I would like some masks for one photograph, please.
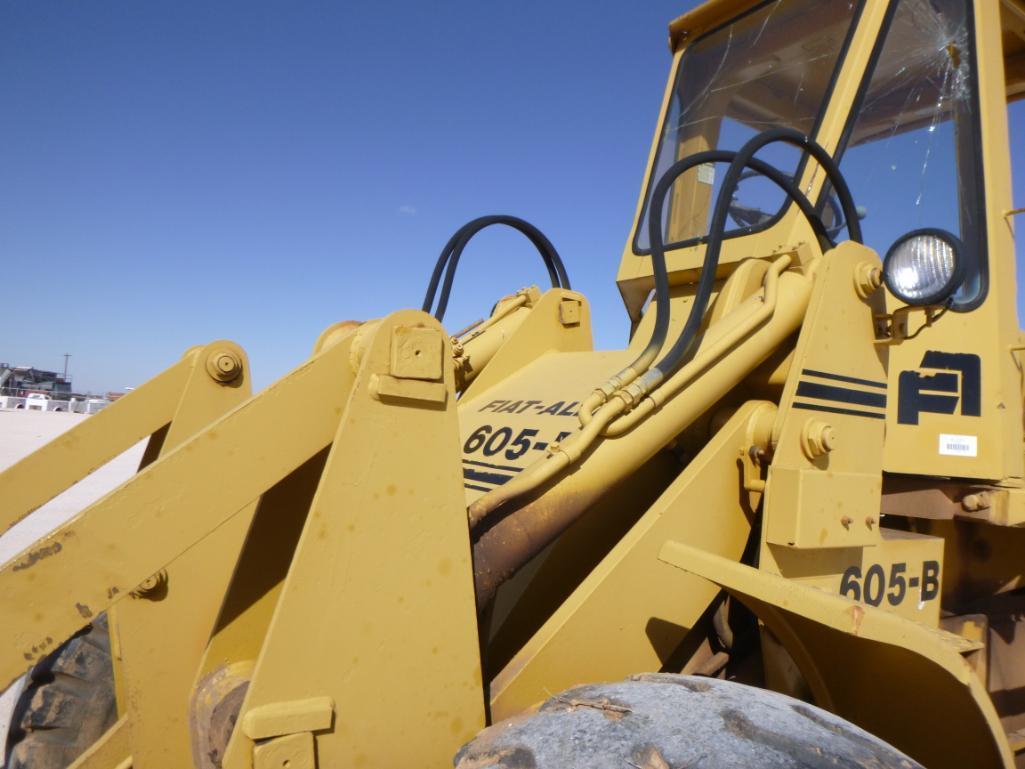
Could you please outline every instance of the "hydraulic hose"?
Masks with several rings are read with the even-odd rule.
[[[480,522],[473,528],[473,559],[478,606],[487,606],[497,587],[589,510],[611,488],[629,476],[742,381],[780,347],[787,344],[804,319],[815,278],[798,270],[785,270],[777,277],[766,273],[767,304],[774,299],[774,310],[724,355],[716,356],[719,341],[732,334],[728,328],[720,327],[706,349],[700,350],[692,363],[700,370],[682,393],[667,400],[657,417],[642,420],[630,432],[612,440],[597,440],[589,444],[584,428],[564,440],[551,458],[536,462],[494,491],[501,492],[528,473],[538,472],[551,461],[563,469],[556,475],[543,475],[541,484],[529,488],[529,494],[520,494],[514,507],[504,507],[493,516],[487,515],[487,506],[470,505],[473,519]],[[752,296],[744,307],[738,306],[725,326],[746,325],[762,303]],[[608,411],[622,406],[617,396],[592,419],[593,430],[600,430]],[[477,501],[485,501],[493,492],[488,492]],[[574,457],[585,457],[574,465]]]
[[[582,425],[588,424],[595,409],[601,406],[616,391],[628,385],[646,371],[664,345],[669,325],[669,289],[664,247],[661,235],[661,212],[668,191],[679,176],[696,166],[711,163],[733,162],[739,153],[726,150],[711,150],[694,154],[674,163],[660,178],[652,195],[651,210],[648,220],[649,232],[658,229],[658,238],[650,238],[652,266],[655,288],[656,316],[651,338],[646,346],[633,362],[608,380],[584,400],[579,411],[579,418]],[[824,250],[834,245],[817,211],[805,195],[799,191],[794,180],[766,162],[750,156],[744,166],[771,180],[795,202],[810,224]],[[657,219],[654,209],[657,200],[658,204]]]
[[[730,202],[745,167],[755,167],[754,154],[769,143],[782,142],[804,149],[816,159],[833,185],[847,221],[850,238],[860,243],[862,234],[850,190],[833,160],[821,146],[794,129],[780,128],[766,131],[750,140],[733,156],[716,200],[697,291],[686,322],[675,343],[656,364],[639,376],[634,366],[654,347],[656,355],[662,344],[655,344],[660,333],[663,340],[668,328],[668,282],[661,228],[663,206],[669,190],[677,177],[696,164],[712,161],[718,151],[696,154],[675,163],[659,180],[652,195],[648,221],[656,296],[661,292],[664,298],[656,308],[656,321],[651,340],[641,356],[608,383],[626,375],[637,379],[608,393],[600,387],[584,401],[589,407],[600,406],[596,412],[581,417],[582,430],[569,438],[548,457],[500,488],[490,491],[472,503],[468,511],[471,524],[478,525],[504,504],[533,490],[576,462],[601,435],[618,435],[622,433],[614,424],[621,415],[629,411],[679,369],[692,348],[705,315],[715,280]],[[821,220],[808,200],[785,175],[770,166],[763,165],[770,170],[766,175],[785,190],[805,214],[819,238],[832,243]],[[775,296],[775,281],[787,263],[779,259],[767,275],[766,298]],[[663,399],[653,399],[645,414],[656,408]],[[626,429],[635,426],[632,420]]]
[[[823,147],[805,135],[791,128],[778,128],[765,131],[746,142],[731,161],[718,194],[709,231],[702,269],[694,299],[686,322],[674,344],[652,368],[646,372],[632,396],[641,397],[651,391],[680,367],[691,350],[705,315],[714,285],[731,201],[744,171],[752,161],[754,154],[769,144],[781,142],[800,148],[811,154],[823,169],[836,192],[848,224],[848,232],[852,240],[862,242],[860,223],[850,190],[833,159]],[[664,246],[661,229],[661,218],[668,191],[678,175],[684,173],[674,165],[658,182],[652,196],[648,225],[653,261],[657,253],[664,262]],[[809,214],[799,198],[808,199],[795,189],[790,194],[813,224],[817,221],[822,228],[821,236],[826,230],[814,210]]]
[[[487,227],[498,224],[510,227],[524,234],[536,248],[544,261],[553,288],[572,288],[562,260],[553,244],[538,228],[521,218],[508,215],[489,215],[472,220],[457,230],[445,245],[438,259],[430,280],[422,308],[424,312],[432,312],[439,284],[444,276],[437,308],[433,314],[439,321],[443,319],[446,310],[459,261],[463,251],[472,237]]]
[[[630,412],[607,424],[603,437],[617,437],[626,433],[682,390],[699,375],[755,330],[772,315],[776,308],[778,292],[779,276],[790,264],[790,256],[780,256],[770,267],[766,274],[764,282],[764,294],[760,297],[754,297],[748,302],[756,307],[744,320],[708,345],[708,349],[702,348],[692,360],[688,362],[659,388],[647,394]]]
[[[763,296],[749,303],[756,308],[736,325],[714,341],[661,389],[648,395],[632,411],[626,412],[628,402],[619,392],[579,431],[568,437],[560,444],[551,446],[551,455],[501,486],[495,488],[471,504],[467,510],[471,528],[476,527],[493,511],[512,499],[522,496],[550,480],[577,461],[602,437],[617,437],[626,433],[744,339],[748,337],[777,311],[779,277],[790,263],[790,256],[780,256],[770,267],[765,276]]]

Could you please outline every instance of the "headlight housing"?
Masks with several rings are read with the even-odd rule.
[[[957,237],[945,230],[929,228],[909,232],[894,242],[885,257],[883,264],[884,283],[892,294],[909,305],[917,306],[936,305],[946,302],[962,284],[964,278],[963,245]]]

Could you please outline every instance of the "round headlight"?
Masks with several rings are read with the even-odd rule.
[[[883,265],[884,280],[891,293],[909,305],[921,306],[941,304],[951,297],[963,281],[962,245],[959,239],[949,232],[938,229],[921,229],[909,233],[896,240],[886,255]]]

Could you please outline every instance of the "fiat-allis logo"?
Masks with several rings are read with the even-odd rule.
[[[981,358],[974,354],[926,351],[918,369],[903,371],[899,374],[898,387],[898,407],[897,420],[899,424],[918,425],[920,413],[954,414],[958,409],[961,416],[981,416]]]

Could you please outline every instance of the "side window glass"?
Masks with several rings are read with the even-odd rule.
[[[963,242],[968,277],[954,300],[964,310],[981,300],[985,290],[985,249],[981,175],[981,145],[978,130],[969,0],[898,0],[881,49],[859,104],[855,121],[849,129],[840,167],[850,186],[860,214],[866,244],[883,256],[901,235],[921,227],[948,230]],[[827,217],[837,215],[829,195],[821,204]]]

